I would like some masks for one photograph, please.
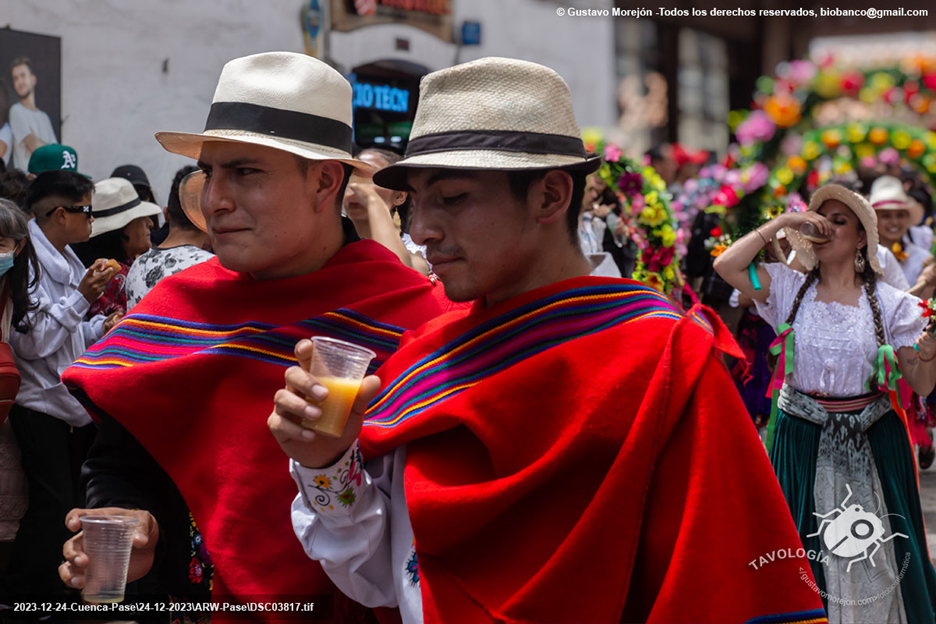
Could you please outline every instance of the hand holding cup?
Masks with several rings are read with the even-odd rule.
[[[302,465],[315,468],[331,465],[351,446],[360,433],[367,407],[380,388],[380,379],[374,375],[358,380],[339,379],[335,384],[335,375],[342,374],[337,369],[325,370],[321,369],[323,358],[317,356],[317,349],[323,341],[317,337],[315,346],[311,340],[300,341],[294,349],[300,366],[288,368],[285,375],[286,387],[277,392],[274,399],[274,410],[268,419],[268,426],[285,453]],[[367,363],[361,369],[358,362],[359,373],[357,379],[363,376]],[[334,406],[334,399],[345,405]],[[347,423],[342,422],[347,416]]]

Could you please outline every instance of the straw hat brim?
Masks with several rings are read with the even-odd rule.
[[[876,215],[870,204],[861,196],[841,186],[834,184],[829,184],[818,189],[812,196],[808,209],[816,212],[827,200],[837,200],[848,206],[859,219],[867,235],[867,249],[866,254],[867,260],[875,273],[882,276],[883,272],[877,257],[877,249],[879,240]],[[801,235],[799,231],[787,227],[783,230],[796,254],[797,260],[803,265],[806,270],[812,270],[817,264],[816,254],[812,243]]]
[[[421,154],[409,157],[376,172],[373,177],[375,184],[395,190],[408,190],[407,177],[409,169],[420,168],[432,168],[455,169],[478,171],[512,171],[558,169],[581,172],[588,174],[597,170],[602,165],[599,155],[590,155],[585,158],[555,154],[540,154],[494,150],[454,150],[452,151]]]
[[[335,160],[352,166],[359,175],[369,176],[377,169],[373,165],[357,159],[350,158],[347,152],[323,146],[285,138],[238,130],[210,130],[203,133],[157,132],[154,137],[167,151],[198,160],[205,142],[224,142],[259,145],[285,151],[310,160]]]
[[[909,213],[909,217],[912,225],[919,225],[923,220],[925,213],[923,206],[918,202],[914,200],[913,200],[900,204],[891,204],[889,203],[878,207],[872,206],[875,211],[890,210],[907,210]]]
[[[134,220],[141,217],[157,216],[162,213],[162,208],[155,204],[141,201],[138,205],[132,208],[111,216],[100,218],[96,218],[92,224],[91,238],[109,232],[121,229]]]

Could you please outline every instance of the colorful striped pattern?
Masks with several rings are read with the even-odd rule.
[[[639,284],[623,283],[573,289],[529,304],[487,321],[414,364],[376,397],[369,411],[365,426],[393,427],[422,412],[437,403],[465,391],[486,378],[554,346],[624,323],[646,318],[667,318],[677,320],[682,317],[670,301],[659,292]]]
[[[879,399],[884,394],[880,392],[853,398],[841,399],[814,396],[809,395],[828,412],[836,412],[840,413],[861,411],[866,407]]]
[[[750,620],[745,624],[828,624],[828,620],[825,611],[821,609],[787,613],[758,617]]]
[[[349,309],[341,309],[285,327],[262,323],[245,323],[233,325],[212,325],[149,315],[133,314],[128,316],[101,342],[93,346],[74,363],[76,367],[103,369],[126,367],[161,361],[194,354],[227,355],[246,358],[283,366],[295,365],[294,347],[298,340],[316,335],[343,339],[371,349],[378,354],[368,370],[373,373],[396,349],[404,329],[379,322]]]

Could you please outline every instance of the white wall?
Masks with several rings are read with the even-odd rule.
[[[458,35],[463,21],[476,21],[481,23],[481,45],[458,48],[413,27],[394,25],[381,25],[346,33],[332,32],[330,56],[346,70],[381,59],[405,60],[427,66],[431,71],[487,56],[504,56],[541,63],[557,71],[569,85],[580,126],[612,127],[618,118],[615,99],[616,81],[614,70],[614,19],[609,17],[559,17],[556,8],[570,6],[600,8],[611,8],[613,0],[578,0],[574,2],[543,0],[454,0],[454,26]],[[397,37],[409,39],[410,51],[394,50]]]
[[[160,202],[164,204],[174,172],[191,160],[165,152],[152,136],[159,130],[202,131],[221,66],[232,58],[270,50],[304,51],[300,14],[304,0],[0,0],[0,27],[62,37],[62,142],[78,150],[80,170],[99,180],[107,177],[115,166],[132,162],[146,170]],[[461,62],[495,54],[539,62],[555,69],[570,84],[579,124],[609,127],[615,123],[613,19],[557,17],[558,4],[549,0],[454,0],[456,29],[466,20],[481,21],[483,45],[461,49]],[[373,27],[350,33],[333,33],[331,56],[346,69],[385,58],[405,59],[437,70],[455,63],[456,48],[414,28],[390,25]],[[400,35],[411,41],[410,52],[394,52],[394,39]],[[610,7],[613,0],[581,0],[576,6]],[[168,58],[168,72],[162,69]]]
[[[298,0],[16,0],[0,0],[0,27],[62,37],[62,142],[78,150],[80,170],[98,180],[108,177],[115,166],[128,163],[139,164],[148,174],[159,201],[164,205],[175,170],[192,160],[165,152],[152,136],[159,130],[202,131],[222,65],[233,58],[259,52],[277,50],[304,51],[299,16],[301,4]],[[168,59],[168,73],[163,72],[164,59]]]

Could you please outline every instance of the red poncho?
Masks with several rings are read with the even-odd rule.
[[[215,258],[162,281],[106,338],[87,351],[62,377],[93,415],[103,413],[114,417],[139,440],[173,479],[193,514],[215,566],[214,595],[241,597],[326,595],[336,591],[318,563],[309,559],[293,532],[289,510],[297,489],[288,472],[287,459],[266,426],[276,391],[284,386],[285,368],[295,364],[294,347],[298,340],[318,334],[349,340],[368,347],[379,354],[372,371],[396,350],[402,332],[439,315],[447,307],[441,287],[402,265],[394,255],[372,240],[347,244],[323,268],[311,274],[283,280],[261,281],[224,269]],[[257,615],[275,621],[274,612]]]
[[[755,570],[750,562],[780,549],[798,550],[800,541],[770,463],[719,354],[741,355],[736,343],[714,314],[698,305],[683,318],[662,295],[634,281],[583,277],[542,288],[491,308],[446,315],[424,326],[381,370],[382,378],[393,381],[374,401],[360,441],[366,458],[378,457],[406,444],[405,492],[415,537],[425,621],[449,624],[488,622],[742,622],[766,616],[773,622],[825,622],[821,601],[799,574],[807,560],[778,559]]]

